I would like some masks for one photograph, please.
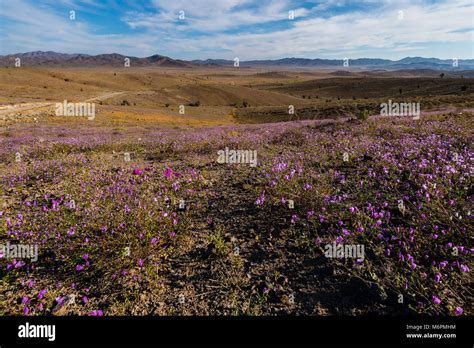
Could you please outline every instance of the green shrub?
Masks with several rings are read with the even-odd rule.
[[[364,109],[357,112],[356,116],[358,120],[366,121],[369,117],[369,111],[366,109]]]

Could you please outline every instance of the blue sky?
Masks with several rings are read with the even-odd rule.
[[[408,56],[436,57],[446,59],[474,58],[474,12],[472,0],[416,0],[412,1],[396,0],[330,0],[326,1],[310,0],[89,0],[0,0],[0,55],[39,50],[86,54],[114,53],[141,57],[157,54],[183,59],[195,59],[218,58],[247,60],[254,59],[273,59],[285,57],[322,58],[351,58],[372,57],[398,59]],[[70,19],[71,11],[75,11],[75,20]]]

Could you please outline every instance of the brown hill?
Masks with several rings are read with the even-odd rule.
[[[194,64],[180,60],[176,60],[165,56],[158,55],[142,58],[130,57],[115,53],[109,54],[92,55],[80,54],[65,54],[48,51],[46,52],[38,51],[33,52],[13,54],[4,56],[0,56],[0,66],[9,66],[14,67],[16,58],[20,58],[22,68],[23,67],[41,66],[48,67],[124,67],[127,57],[131,67],[162,67],[185,68],[193,67]]]

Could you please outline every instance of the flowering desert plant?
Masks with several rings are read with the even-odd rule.
[[[255,297],[248,283],[265,285],[273,296],[260,293],[260,313],[270,313],[281,292],[293,281],[293,289],[311,287],[309,278],[297,278],[298,270],[282,275],[286,270],[274,262],[287,253],[265,252],[267,245],[277,245],[315,261],[335,265],[349,278],[361,279],[389,297],[382,303],[394,313],[407,312],[450,315],[473,314],[467,289],[471,280],[472,260],[472,114],[447,114],[423,118],[418,123],[406,118],[322,126],[316,122],[294,122],[248,126],[217,127],[195,130],[157,129],[138,130],[84,125],[74,129],[57,126],[15,126],[0,134],[4,145],[0,149],[0,244],[38,245],[38,260],[0,257],[0,313],[29,315],[64,314],[96,315],[148,313],[160,302],[177,303],[172,281],[178,269],[192,260],[197,266],[187,267],[184,276],[188,286],[202,289],[200,298],[187,294],[185,303],[229,304],[225,296],[218,303],[216,296],[232,295],[232,312],[245,313],[244,303]],[[227,148],[258,150],[258,166],[216,163],[217,150]],[[326,258],[323,251],[326,244],[364,245],[365,258]],[[210,243],[220,258],[208,256],[198,248],[207,248]],[[239,267],[225,266],[230,257]],[[217,273],[225,286],[215,285]],[[222,275],[228,268],[232,281]],[[187,272],[199,272],[193,279]],[[300,242],[305,248],[290,246]],[[304,267],[296,259],[295,267]]]

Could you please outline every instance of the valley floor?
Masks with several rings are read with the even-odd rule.
[[[373,118],[364,122],[351,119],[283,122],[270,124],[217,126],[195,129],[188,127],[162,128],[151,123],[129,126],[80,122],[11,123],[0,131],[0,245],[38,246],[38,261],[16,257],[0,257],[0,313],[4,315],[243,315],[333,315],[429,313],[446,315],[473,314],[472,271],[473,113],[468,110],[424,115],[419,121],[408,118]],[[226,148],[256,151],[259,165],[218,163],[217,152]],[[326,245],[334,243],[364,247],[364,257],[328,257]]]

